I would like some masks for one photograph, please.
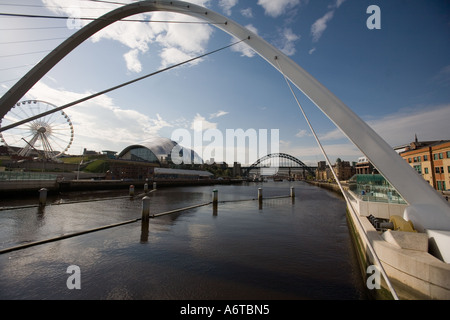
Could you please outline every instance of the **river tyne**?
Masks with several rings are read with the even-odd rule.
[[[213,188],[218,190],[219,203],[216,211],[212,204],[149,219],[148,232],[139,221],[8,252],[0,253],[0,300],[61,300],[306,300],[359,300],[367,298],[365,284],[353,246],[347,222],[345,201],[338,194],[301,182],[288,181],[226,185],[164,188],[150,193],[151,215],[211,201]],[[29,207],[10,209],[4,208],[38,202],[38,198],[17,200],[0,199],[0,250],[134,219],[142,218],[142,197],[121,197],[102,201],[63,203],[80,199],[127,195],[127,190],[58,195],[57,199],[48,199],[46,208]],[[80,288],[68,288],[69,266],[78,266]],[[261,205],[256,201],[258,188],[262,188],[264,199]],[[294,202],[289,196],[291,186],[295,187]]]

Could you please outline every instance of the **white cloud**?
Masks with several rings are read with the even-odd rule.
[[[316,50],[315,46],[314,48],[310,49],[308,53],[311,55],[312,54],[316,51]]]
[[[273,17],[277,17],[283,14],[289,9],[294,7],[299,4],[300,4],[300,0],[276,0],[278,1],[272,0],[258,0],[257,4],[263,7],[265,11],[266,14]]]
[[[217,129],[217,123],[213,123],[206,120],[206,118],[197,113],[193,120],[191,124],[191,129],[195,131],[203,131],[209,129]]]
[[[339,8],[345,0],[337,0],[331,5],[327,7],[331,10],[323,16],[314,22],[312,26],[311,27],[311,33],[313,38],[313,42],[317,42],[319,40],[323,33],[326,29],[329,22],[332,19],[337,8]]]
[[[334,11],[329,11],[322,17],[315,21],[311,28],[311,33],[313,37],[313,41],[316,42],[318,41],[327,27],[327,23],[331,20],[334,14]]]
[[[141,63],[138,59],[140,54],[147,52],[150,44],[157,44],[161,46],[160,56],[162,60],[161,64],[164,68],[173,62],[180,62],[182,58],[189,57],[203,53],[212,34],[213,30],[209,25],[201,24],[166,23],[162,22],[149,23],[137,22],[117,22],[91,36],[91,41],[96,42],[106,39],[117,41],[129,48],[130,50],[124,57],[128,70],[132,72],[138,72],[142,71],[142,67]],[[63,14],[71,16],[88,17],[98,17],[118,7],[117,5],[97,2],[87,2],[80,6],[80,2],[76,0],[68,0],[63,2],[55,0],[43,0],[48,9],[59,14]],[[133,16],[128,19],[139,19],[165,21],[194,21],[194,18],[184,15],[166,12],[153,12]],[[191,0],[191,2],[203,6],[207,6],[210,1],[198,0]],[[80,20],[83,25],[88,22]]]
[[[121,108],[116,105],[112,99],[106,95],[103,95],[63,110],[71,119],[74,129],[74,139],[72,147],[67,151],[70,153],[78,153],[84,148],[99,151],[107,149],[120,151],[129,144],[134,144],[149,137],[157,136],[161,129],[167,127],[172,127],[171,124],[163,120],[159,114],[156,114],[156,118],[153,118],[134,110]],[[70,102],[78,100],[92,94],[92,92],[77,93],[62,89],[56,89],[45,84],[41,81],[34,86],[27,95],[27,98],[50,101],[57,106],[60,106]]]
[[[248,7],[250,8],[243,9],[240,11],[241,15],[247,18],[253,18],[253,13],[252,8]]]
[[[296,51],[295,46],[295,42],[299,40],[301,36],[294,34],[291,28],[285,28],[282,33],[282,41],[280,46],[280,50],[287,55],[290,56],[294,55]]]
[[[142,68],[142,66],[138,58],[139,51],[136,49],[132,49],[134,50],[130,50],[128,53],[124,54],[125,62],[126,60],[127,69],[134,72],[141,72]]]
[[[195,56],[190,55],[187,53],[177,48],[172,47],[168,47],[161,50],[160,56],[162,59],[162,68],[167,67],[174,64],[180,63],[187,60],[191,59]],[[191,62],[190,63],[191,65],[198,64],[201,60],[202,59],[198,59]]]
[[[222,7],[222,8],[226,15],[230,16],[232,12],[231,13],[231,9],[238,3],[238,0],[219,0],[219,6]]]
[[[296,137],[302,138],[303,137],[310,136],[310,134],[307,130],[303,129],[301,129],[296,135]]]
[[[229,112],[224,111],[220,110],[218,112],[211,114],[210,115],[210,119],[215,118],[217,118],[225,115],[229,113]]]

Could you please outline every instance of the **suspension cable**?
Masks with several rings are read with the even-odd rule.
[[[107,19],[88,17],[79,17],[59,16],[45,15],[27,14],[5,13],[0,12],[0,16],[14,17],[29,18],[55,19],[60,19],[67,20],[72,19],[92,21],[96,20],[107,21],[111,21]],[[114,22],[132,22],[155,23],[164,23],[195,24],[226,24],[226,22],[217,22],[217,23],[205,21],[188,21],[162,20],[140,19],[123,19],[121,20],[114,20]]]
[[[335,171],[334,171],[327,155],[320,141],[307,116],[296,95],[292,88],[289,80],[283,71],[279,63],[278,57],[274,57],[280,72],[283,76],[301,111],[316,141],[335,179],[348,206],[352,212],[359,224],[363,232],[366,241],[369,248],[391,292],[391,293],[395,300],[399,300],[398,296],[389,279],[378,257],[367,236],[361,223],[356,215],[355,210],[340,182]]]
[[[131,84],[169,70],[191,62],[223,50],[238,44],[250,38],[246,38],[241,40],[237,41],[223,47],[217,49],[195,57],[159,70],[143,76],[115,86],[96,93],[72,102],[64,105],[42,113],[36,115],[31,117],[3,127],[0,127],[0,132],[10,129],[25,123],[42,117],[61,110],[78,104],[94,98],[120,88]]]

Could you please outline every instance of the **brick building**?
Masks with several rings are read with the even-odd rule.
[[[450,140],[432,141],[418,141],[416,137],[415,141],[404,147],[398,154],[404,159],[435,189],[441,191],[450,190]]]

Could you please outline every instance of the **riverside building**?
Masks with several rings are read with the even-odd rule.
[[[406,161],[434,188],[439,191],[443,191],[450,190],[450,140],[432,141],[418,141],[417,136],[415,140],[408,145],[397,147],[396,149],[400,156]]]

